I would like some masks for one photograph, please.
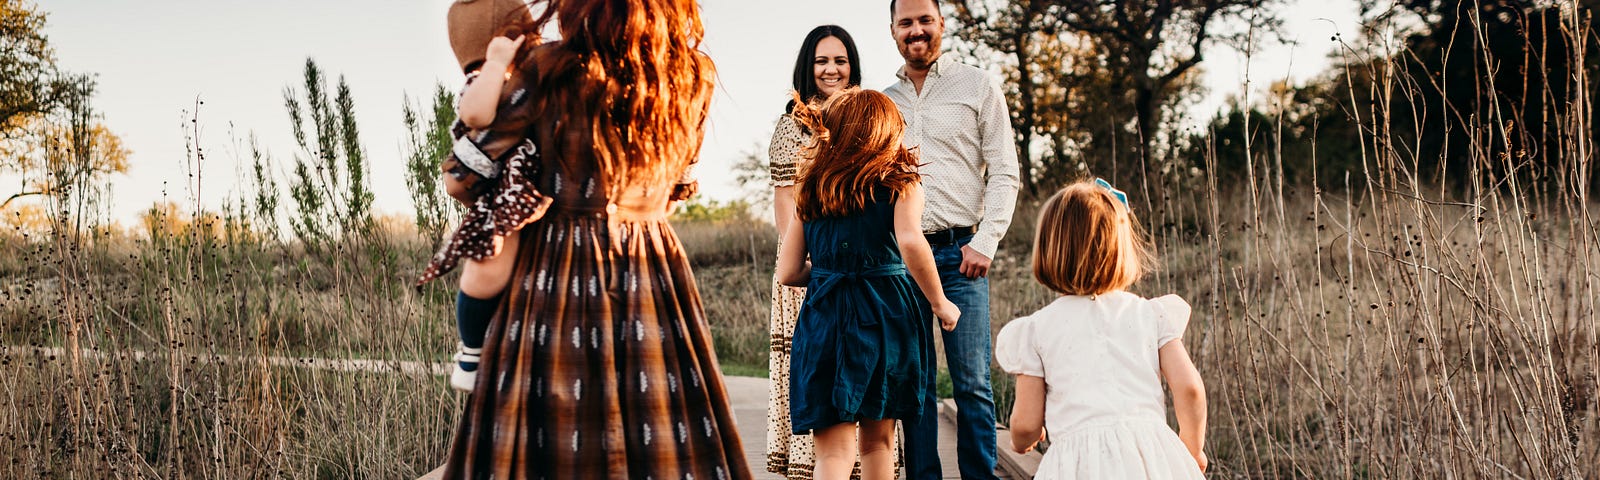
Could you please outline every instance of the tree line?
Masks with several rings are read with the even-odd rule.
[[[95,75],[66,71],[58,66],[55,52],[45,32],[49,14],[29,0],[0,0],[0,113],[0,174],[21,179],[19,184],[0,187],[0,210],[35,228],[70,235],[95,228],[104,218],[113,175],[127,172],[129,152],[94,108]],[[184,212],[169,202],[155,204],[142,214],[141,223],[150,236],[211,231],[248,231],[261,238],[287,239],[291,236],[313,250],[347,239],[373,234],[373,188],[369,179],[370,159],[362,141],[351,88],[342,75],[334,80],[313,59],[306,59],[300,83],[282,89],[283,104],[295,143],[289,162],[280,162],[251,133],[246,141],[236,140],[243,183],[240,193],[227,200],[220,212]],[[455,209],[438,185],[439,163],[450,147],[449,125],[454,121],[454,94],[439,84],[426,106],[407,97],[402,106],[410,138],[403,148],[407,163],[407,186],[418,209],[414,221],[419,230],[437,239],[454,220]],[[185,168],[195,175],[208,154],[198,136],[202,101],[187,111]]]
[[[1204,173],[1226,184],[1252,174],[1274,174],[1293,184],[1334,190],[1361,186],[1369,175],[1389,175],[1450,192],[1464,188],[1466,178],[1542,181],[1565,188],[1593,190],[1600,182],[1588,158],[1597,126],[1585,99],[1594,97],[1600,48],[1590,26],[1598,0],[1553,3],[1535,0],[1358,0],[1362,25],[1402,25],[1396,46],[1381,51],[1371,29],[1357,39],[1339,39],[1335,66],[1302,86],[1278,81],[1252,103],[1232,105],[1196,129],[1186,128],[1194,101],[1205,93],[1198,80],[1208,48],[1245,48],[1280,34],[1288,0],[1092,0],[961,0],[944,2],[956,54],[984,65],[999,57],[1027,191],[1034,193],[1089,173],[1141,190],[1179,188]],[[0,0],[0,156],[0,173],[23,178],[20,186],[0,191],[0,210],[28,197],[45,197],[53,218],[70,220],[105,206],[110,175],[126,172],[128,151],[93,109],[94,76],[61,70],[43,30],[47,15],[27,0]],[[307,59],[300,84],[281,92],[296,144],[289,162],[281,164],[251,137],[244,174],[252,188],[231,202],[224,216],[275,238],[291,236],[311,246],[371,234],[373,193],[350,86]],[[440,84],[424,99],[404,98],[402,108],[409,135],[403,150],[417,229],[436,239],[453,223],[456,210],[438,188],[438,162],[449,151],[454,94]],[[758,155],[745,155],[740,171],[760,168]],[[189,154],[197,159],[205,154],[196,139]]]
[[[1179,184],[1198,171],[1216,175],[1226,183],[1252,171],[1252,161],[1295,183],[1333,189],[1362,184],[1368,174],[1402,175],[1419,184],[1459,190],[1466,176],[1556,178],[1573,187],[1595,188],[1598,177],[1573,149],[1595,135],[1593,113],[1581,99],[1593,97],[1598,48],[1590,26],[1597,1],[1457,0],[1357,1],[1364,38],[1340,39],[1334,67],[1302,86],[1277,81],[1259,102],[1232,105],[1195,131],[1185,130],[1181,117],[1203,89],[1197,78],[1208,47],[1244,48],[1281,34],[1283,16],[1291,14],[1284,0],[1204,0],[1184,2],[1161,0],[960,0],[945,3],[958,54],[982,65],[1000,57],[1027,190],[1032,193],[1089,172],[1135,186]],[[1400,25],[1397,48],[1381,50],[1382,25]],[[1503,158],[1496,168],[1474,170],[1472,158]],[[1377,153],[1392,145],[1405,159],[1376,158]],[[1570,118],[1583,120],[1581,132],[1568,127]]]

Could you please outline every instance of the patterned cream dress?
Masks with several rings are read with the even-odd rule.
[[[767,470],[790,479],[811,479],[815,462],[813,438],[809,435],[793,435],[789,413],[789,386],[790,356],[796,321],[805,297],[805,288],[788,287],[778,283],[775,276],[772,287],[772,299],[770,325],[771,351],[769,356],[770,398],[767,425]],[[783,115],[779,120],[769,146],[771,185],[775,188],[795,185],[800,164],[800,150],[807,138],[789,115]]]

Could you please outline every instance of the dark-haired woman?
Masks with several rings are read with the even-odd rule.
[[[767,428],[767,471],[793,479],[810,479],[814,465],[814,442],[810,435],[792,435],[789,413],[789,384],[790,352],[795,323],[805,297],[805,288],[785,287],[774,280],[770,323],[771,345],[769,360],[770,389]],[[843,28],[832,24],[813,28],[801,45],[792,75],[792,87],[803,99],[816,100],[826,98],[846,87],[860,84],[859,56],[854,41]],[[801,164],[800,151],[809,137],[790,116],[796,105],[791,101],[780,118],[769,145],[770,172],[774,195],[774,219],[780,235],[796,217],[794,191]]]
[[[533,47],[515,70],[529,96],[494,125],[489,134],[531,139],[535,149],[518,147],[517,154],[532,158],[524,173],[554,200],[543,218],[521,229],[521,243],[509,285],[488,328],[477,379],[456,432],[443,477],[453,479],[750,479],[700,298],[682,246],[667,220],[668,204],[692,190],[679,180],[698,154],[713,86],[714,66],[698,48],[704,33],[696,0],[547,0],[537,26],[556,18],[562,40]],[[653,88],[635,88],[632,82],[656,82]]]

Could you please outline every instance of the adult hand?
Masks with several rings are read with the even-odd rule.
[[[978,252],[969,245],[961,247],[962,261],[959,268],[960,273],[969,278],[975,278],[986,277],[991,263],[991,259],[983,254]]]
[[[1207,455],[1202,451],[1196,452],[1193,456],[1197,463],[1202,473],[1206,471],[1209,463]]]

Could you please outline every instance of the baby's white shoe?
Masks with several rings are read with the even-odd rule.
[[[477,375],[481,352],[481,348],[470,348],[460,345],[458,352],[454,355],[455,366],[449,380],[452,387],[458,390],[469,392],[473,391],[476,383]]]

